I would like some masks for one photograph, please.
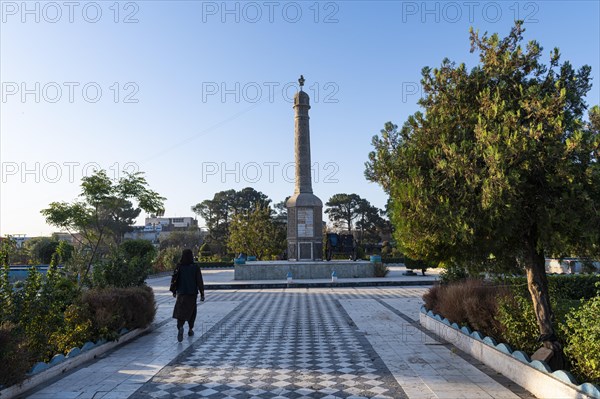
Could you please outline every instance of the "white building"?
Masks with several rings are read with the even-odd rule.
[[[195,218],[191,217],[159,217],[152,215],[149,217],[145,218],[145,227],[153,229],[160,225],[163,230],[177,229],[198,228],[198,222]]]

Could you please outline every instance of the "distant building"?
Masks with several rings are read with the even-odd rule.
[[[73,244],[74,238],[72,234],[71,233],[63,232],[54,232],[56,233],[52,233],[52,237],[59,241],[65,241],[69,243]],[[78,233],[75,234],[79,240],[82,236]]]
[[[161,226],[162,231],[168,231],[180,229],[189,229],[198,228],[198,221],[193,217],[159,217],[152,215],[149,217],[145,218],[145,227],[152,227]]]
[[[33,238],[34,237],[27,237],[26,234],[14,234],[12,235],[8,235],[5,237],[0,237],[0,241],[2,241],[10,237],[15,243],[17,248],[22,248],[25,242]]]
[[[143,239],[151,242],[155,245],[159,245],[160,239],[165,239],[173,231],[183,230],[187,231],[192,230],[199,230],[197,218],[189,217],[165,217],[152,215],[149,217],[145,218],[145,226],[134,226],[132,231],[125,233],[124,239],[128,240],[135,239]]]

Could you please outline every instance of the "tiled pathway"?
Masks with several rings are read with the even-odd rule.
[[[211,329],[205,338],[188,349],[133,396],[137,399],[167,397],[196,397],[275,398],[348,397],[352,396],[400,398],[407,397],[364,336],[357,331],[349,317],[333,296],[326,293],[298,293],[265,293],[249,295],[247,300],[237,307],[235,312]]]
[[[207,292],[207,302],[200,305],[195,337],[185,337],[183,344],[176,343],[175,321],[169,318],[174,301],[167,292],[166,279],[153,282],[159,308],[154,330],[96,361],[33,393],[31,398],[203,398],[437,398],[505,398],[532,397],[527,393],[478,364],[473,364],[420,330],[417,323],[421,296],[426,288],[352,288],[259,290]]]

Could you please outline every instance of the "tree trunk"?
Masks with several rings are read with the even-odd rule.
[[[553,370],[563,369],[564,365],[564,355],[562,350],[562,346],[558,341],[552,323],[554,317],[551,307],[548,286],[548,282],[545,269],[545,258],[543,253],[537,251],[533,243],[529,243],[527,256],[525,266],[529,291],[531,296],[540,334],[539,341],[542,342],[544,347],[553,350],[554,354],[548,363]]]

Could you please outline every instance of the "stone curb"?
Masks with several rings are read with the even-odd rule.
[[[277,283],[253,283],[249,282],[245,283],[204,283],[205,290],[224,290],[247,289],[271,289],[294,288],[329,288],[352,287],[390,286],[430,286],[438,283],[438,280],[410,281],[397,281],[381,280],[383,281],[343,282],[293,282],[289,284],[285,282]]]
[[[514,351],[505,343],[497,343],[492,337],[484,337],[479,331],[472,331],[467,327],[460,327],[455,323],[451,323],[446,319],[422,307],[420,314],[420,324],[440,338],[450,343],[502,374],[527,390],[537,397],[562,399],[563,398],[585,398],[600,399],[600,391],[598,387],[590,383],[584,383],[579,385],[569,372],[562,370],[552,371],[546,363],[535,360],[531,361],[528,355],[521,351]]]
[[[0,398],[10,399],[22,394],[55,377],[69,370],[73,369],[86,362],[93,359],[102,354],[130,341],[142,334],[152,330],[155,326],[153,324],[143,329],[136,329],[124,334],[119,337],[117,341],[111,341],[95,347],[86,351],[82,352],[71,358],[66,358],[65,360],[46,369],[30,376],[20,383],[6,388],[0,391]]]

